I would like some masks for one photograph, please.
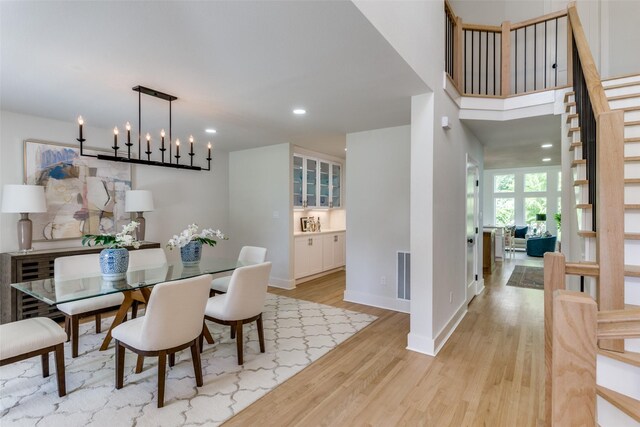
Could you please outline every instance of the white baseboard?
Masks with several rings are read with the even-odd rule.
[[[413,333],[410,332],[407,337],[408,341],[406,349],[408,350],[428,355],[429,356],[435,356],[434,345],[434,341],[429,337]]]
[[[287,290],[292,290],[296,288],[295,280],[291,280],[272,277],[270,277],[269,282],[269,286],[275,287]]]
[[[467,313],[467,305],[466,300],[454,314],[447,323],[436,336],[434,341],[435,355],[439,352]]]
[[[476,295],[478,295],[483,292],[485,288],[484,283],[485,283],[484,279],[482,279],[478,281],[476,287]]]
[[[408,342],[407,349],[413,351],[425,354],[431,356],[435,356],[441,349],[467,313],[467,305],[465,301],[442,329],[436,336],[435,339],[425,336],[409,332],[408,336]]]
[[[354,291],[346,290],[344,293],[344,301],[351,302],[386,309],[406,313],[410,313],[410,303],[408,300],[404,300]]]

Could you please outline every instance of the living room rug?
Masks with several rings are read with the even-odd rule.
[[[112,319],[103,319],[103,333],[95,334],[94,322],[82,324],[78,358],[72,359],[69,344],[65,344],[67,396],[60,398],[57,393],[54,357],[50,356],[51,376],[42,379],[40,358],[36,357],[0,368],[0,415],[2,427],[17,426],[144,426],[219,425],[303,369],[374,321],[376,316],[341,309],[306,301],[268,294],[263,317],[267,353],[260,353],[255,323],[245,327],[244,365],[238,367],[235,340],[230,339],[228,327],[207,322],[216,344],[206,345],[202,354],[203,387],[196,387],[190,352],[188,348],[176,354],[176,366],[167,369],[164,409],[157,409],[157,358],[146,358],[144,370],[139,374],[134,373],[136,357],[131,351],[126,352],[124,388],[115,390],[115,352],[113,343],[105,352],[97,351]]]
[[[539,267],[516,265],[507,283],[507,286],[544,290],[544,268]]]

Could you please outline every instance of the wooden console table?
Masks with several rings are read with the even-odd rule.
[[[28,252],[9,252],[0,254],[0,323],[4,324],[10,322],[22,319],[41,316],[59,320],[64,318],[63,314],[54,306],[50,306],[30,296],[16,290],[9,285],[13,283],[47,279],[53,277],[54,265],[54,260],[59,257],[96,253],[100,252],[104,247],[81,247],[53,249],[49,250],[36,250]],[[140,249],[159,248],[161,244],[154,242],[142,242]]]
[[[492,274],[495,268],[495,237],[496,231],[495,229],[483,230],[483,274],[484,276]]]

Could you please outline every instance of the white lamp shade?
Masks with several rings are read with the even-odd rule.
[[[45,194],[43,186],[35,185],[12,185],[8,184],[3,186],[2,205],[2,212],[9,213],[35,213],[47,211]]]
[[[154,205],[151,191],[145,190],[131,190],[126,192],[125,197],[125,212],[146,212],[154,210]]]

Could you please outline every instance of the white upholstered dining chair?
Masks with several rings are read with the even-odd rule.
[[[203,385],[198,336],[201,336],[204,313],[207,302],[211,279],[210,274],[197,277],[158,284],[154,288],[147,306],[145,316],[121,324],[112,330],[112,335],[116,342],[116,389],[122,389],[124,380],[125,347],[142,356],[158,356],[158,396],[157,405],[160,409],[164,404],[164,396],[167,356],[190,347],[194,366],[197,387]]]
[[[231,326],[231,336],[236,338],[238,365],[243,365],[243,325],[255,321],[257,322],[260,350],[264,354],[265,346],[262,319],[262,313],[265,302],[271,265],[270,261],[260,264],[237,268],[231,276],[227,293],[210,298],[207,303],[205,313],[205,319],[221,324]]]
[[[98,334],[101,330],[101,314],[115,309],[122,304],[124,297],[121,292],[94,297],[81,300],[58,304],[57,307],[65,316],[65,329],[67,333],[67,338],[71,340],[72,354],[73,359],[78,356],[79,325],[80,319],[84,317],[95,316],[95,327]],[[99,276],[101,272],[99,264],[99,253],[55,258],[54,264],[54,280],[69,280],[92,276]]]
[[[238,259],[238,263],[256,264],[265,262],[267,252],[266,248],[251,246],[244,246],[241,250]],[[231,276],[225,276],[213,280],[211,286],[212,291],[214,294],[219,293],[226,293],[228,289]]]
[[[78,356],[79,322],[81,318],[95,316],[95,326],[97,334],[101,332],[101,314],[107,312],[115,310],[122,304],[124,297],[121,292],[59,304],[56,307],[65,315],[65,329],[71,342],[73,359]],[[97,276],[101,274],[99,263],[99,254],[80,255],[56,258],[54,262],[54,280],[70,280],[90,276]],[[159,248],[143,249],[129,252],[129,270],[159,266],[166,263],[166,255],[163,249]],[[138,305],[133,310],[134,315]]]

